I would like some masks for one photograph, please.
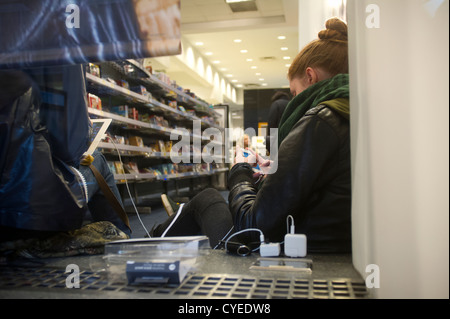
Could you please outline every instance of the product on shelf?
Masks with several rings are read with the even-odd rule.
[[[119,161],[115,161],[114,164],[116,174],[125,174],[125,173],[122,163]]]
[[[143,122],[150,123],[150,115],[146,113],[144,114],[139,114],[139,120]]]
[[[137,85],[139,86],[131,87],[130,90],[132,91],[139,94],[143,95],[144,98],[150,99],[152,97],[151,93],[147,91],[146,87],[142,85]]]
[[[124,73],[126,74],[130,74],[134,72],[134,67],[132,65],[126,64],[123,67]]]
[[[150,117],[149,115],[149,123],[154,124],[159,126],[168,127],[169,127],[169,123],[168,122],[164,117],[155,115],[151,115]]]
[[[98,77],[100,77],[100,67],[98,65],[91,63],[89,63],[87,67],[87,72],[89,72],[89,73]]]
[[[107,160],[107,164],[109,168],[112,173],[115,173],[115,169],[114,162],[108,161]]]
[[[168,155],[171,151],[172,147],[172,141],[166,141],[165,144],[165,151]]]
[[[118,81],[120,86],[124,88],[129,89],[129,83],[127,81],[123,80],[120,80]]]
[[[139,120],[139,113],[137,109],[133,107],[132,108],[128,108],[128,118],[135,120]],[[134,125],[129,125],[130,128],[138,128],[138,126]]]
[[[192,116],[195,116],[196,115],[194,110],[187,110],[186,113]]]
[[[163,72],[158,72],[154,74],[156,77],[157,78],[162,82],[168,85],[172,84],[171,83],[170,77],[166,74]]]
[[[171,101],[168,101],[168,106],[172,108],[177,109],[177,101],[173,100],[169,100]]]
[[[110,112],[124,117],[128,117],[129,115],[129,109],[128,105],[122,105],[118,106],[115,106],[111,107]]]
[[[160,152],[163,154],[167,153],[166,152],[165,146],[165,142],[161,140],[158,141]]]
[[[114,135],[113,137],[114,143],[119,144],[126,144],[126,140],[124,136]]]
[[[88,94],[88,103],[89,107],[100,110],[102,110],[102,106],[101,99],[97,96],[93,94],[89,93]]]
[[[128,139],[130,145],[141,147],[144,147],[144,145],[142,137],[136,136],[130,136]]]
[[[133,174],[139,174],[139,170],[138,165],[134,162],[123,163],[124,170],[128,173]]]

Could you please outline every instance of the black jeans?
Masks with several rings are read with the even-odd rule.
[[[212,249],[229,233],[233,226],[232,216],[227,203],[219,192],[213,188],[208,188],[199,193],[183,206],[182,210],[174,223],[168,230],[165,236],[182,236],[205,235],[209,238]],[[171,224],[177,214],[174,214],[163,223],[154,228],[152,232],[152,236],[157,237],[161,236]]]

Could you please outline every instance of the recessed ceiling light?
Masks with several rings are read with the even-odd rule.
[[[231,74],[227,74],[226,77],[233,77],[233,75]]]
[[[223,71],[227,71],[227,68],[222,68],[219,70]]]
[[[233,41],[236,43],[240,43],[243,41],[240,39],[234,39]]]
[[[253,0],[225,0],[226,3],[235,3],[242,2],[255,1]]]
[[[243,87],[243,85],[242,84],[238,84],[238,85],[235,86],[239,88]]]
[[[259,73],[255,73],[256,76],[258,76],[262,74],[258,72]]]
[[[234,79],[230,82],[236,83],[234,82],[238,82],[238,80]]]
[[[281,35],[281,36],[276,37],[280,40],[282,40],[286,39],[286,36]]]
[[[251,69],[257,69],[257,66],[251,66]]]
[[[259,81],[264,81],[264,78],[259,78]]]
[[[291,58],[288,56],[284,56],[283,59],[288,60]]]
[[[262,83],[262,86],[267,86],[269,84],[265,83]]]
[[[204,45],[204,43],[202,42],[196,42],[195,45],[200,46]]]
[[[251,58],[247,58],[246,60],[247,62],[251,62],[254,60]]]
[[[210,56],[214,54],[211,52],[206,52],[205,55]]]
[[[245,49],[244,49],[239,51],[242,53],[246,53],[249,51]]]
[[[285,64],[285,67],[290,67],[291,64]]]
[[[286,47],[281,47],[281,50],[284,51],[288,50],[288,48]]]
[[[219,64],[221,62],[218,60],[213,61],[214,64]]]

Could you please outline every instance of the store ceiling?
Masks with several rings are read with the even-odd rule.
[[[256,0],[251,3],[236,4],[232,7],[223,0],[181,0],[181,28],[183,37],[195,47],[222,75],[230,80],[235,87],[244,89],[288,87],[286,75],[289,64],[298,52],[298,0]],[[255,6],[257,11],[244,11],[249,9],[253,10]],[[278,39],[283,35],[285,39]]]

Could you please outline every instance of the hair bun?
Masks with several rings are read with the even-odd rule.
[[[348,39],[348,34],[347,36],[348,31],[346,23],[341,20],[337,18],[332,18],[328,20],[327,19],[325,26],[326,26],[326,30],[324,30],[320,31],[318,35],[320,40],[328,40],[347,41]]]

